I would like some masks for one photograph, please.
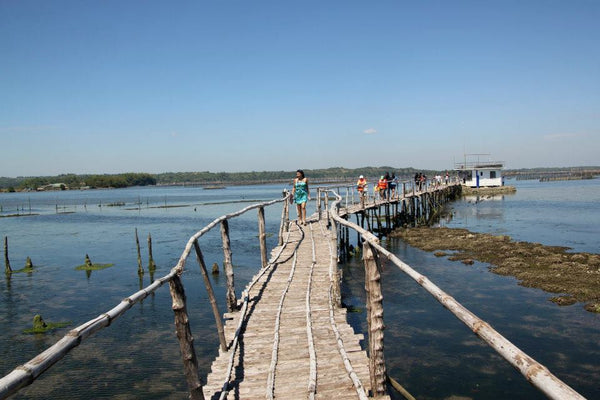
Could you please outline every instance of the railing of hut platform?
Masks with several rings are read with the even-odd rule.
[[[284,190],[282,198],[251,205],[236,212],[219,217],[192,236],[188,241],[177,263],[168,274],[121,301],[117,306],[68,332],[63,338],[28,362],[18,367],[0,379],[0,399],[4,399],[16,393],[22,388],[31,384],[41,375],[89,337],[109,325],[131,308],[154,292],[165,283],[169,284],[177,336],[180,346],[188,389],[192,400],[203,400],[204,396],[198,372],[198,364],[188,317],[184,287],[181,279],[187,259],[194,248],[201,271],[216,323],[221,350],[229,350],[225,339],[222,319],[208,275],[198,239],[215,227],[220,226],[224,255],[224,268],[227,279],[227,289],[226,300],[228,311],[237,310],[237,301],[235,295],[228,220],[232,219],[254,209],[258,209],[258,225],[261,260],[261,266],[264,270],[268,262],[267,253],[264,208],[283,201],[281,220],[279,228],[279,244],[282,244],[284,232],[287,224],[289,208],[288,203],[289,193]]]
[[[325,204],[325,216],[330,219],[333,236],[336,241],[338,227],[342,226],[353,229],[359,233],[363,240],[362,250],[365,272],[366,307],[367,311],[368,351],[371,386],[374,397],[386,394],[385,384],[387,377],[384,356],[383,296],[380,281],[381,259],[386,258],[420,285],[446,308],[514,367],[534,386],[551,399],[560,400],[586,399],[550,372],[547,368],[529,356],[495,330],[486,322],[470,311],[424,276],[416,271],[379,244],[379,239],[367,230],[341,217],[338,213],[341,204],[348,201],[348,196],[344,199],[341,195],[329,188],[317,188],[317,197],[318,209],[321,210],[321,203]],[[334,196],[335,200],[328,206],[329,194]]]

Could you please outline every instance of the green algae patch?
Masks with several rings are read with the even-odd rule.
[[[88,255],[86,253],[84,264],[80,265],[75,268],[77,270],[91,271],[95,271],[105,269],[113,266],[114,264],[110,263],[108,264],[104,264],[92,263]]]
[[[114,263],[102,264],[95,263],[90,265],[84,264],[80,265],[75,268],[77,270],[91,271],[95,271],[105,269],[114,266]]]
[[[25,265],[23,268],[16,270],[12,270],[8,271],[9,274],[18,273],[33,273],[34,271],[34,266],[30,257],[27,257]]]
[[[568,247],[550,246],[534,243],[513,241],[509,236],[470,232],[466,229],[441,227],[437,228],[423,227],[396,230],[390,236],[401,238],[413,247],[432,252],[453,251],[448,259],[470,265],[474,260],[492,265],[490,270],[496,274],[516,277],[522,286],[540,289],[560,295],[549,299],[559,305],[569,305],[578,302],[586,303],[585,309],[591,312],[600,313],[600,254],[588,253],[570,253]]]
[[[26,334],[39,334],[49,332],[56,329],[65,327],[71,325],[71,321],[59,322],[45,322],[41,315],[35,315],[33,319],[33,328],[22,331]]]

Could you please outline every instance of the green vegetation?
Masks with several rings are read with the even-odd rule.
[[[295,174],[295,170],[281,171],[221,172],[169,172],[157,174],[139,173],[133,173],[94,175],[61,174],[57,176],[35,177],[22,177],[12,178],[0,177],[0,191],[9,191],[34,190],[38,188],[53,184],[64,184],[64,188],[60,187],[54,190],[79,189],[83,187],[98,188],[119,188],[133,186],[160,185],[192,185],[219,184],[223,185],[276,183],[291,182]],[[374,167],[367,167],[357,168],[334,167],[325,169],[304,169],[306,175],[314,182],[328,182],[353,181],[360,175],[364,175],[368,178],[379,177],[387,172],[393,173],[401,180],[411,180],[417,172],[422,172],[429,177],[439,173],[443,173],[447,170],[421,170],[410,167],[402,168],[388,166]],[[579,171],[584,171],[592,175],[600,175],[600,167],[596,166],[588,167],[550,168],[541,168],[510,170],[505,170],[503,174],[506,178],[543,172],[547,174],[551,172],[555,173]]]
[[[80,265],[75,268],[76,270],[95,271],[105,269],[113,266],[115,264],[110,263],[106,264],[99,264],[95,263],[90,265],[84,264]]]
[[[28,257],[27,256],[25,265],[23,268],[16,270],[10,270],[9,268],[5,269],[7,274],[20,273],[27,273],[29,274],[34,272],[34,266],[30,257]]]
[[[59,328],[65,327],[71,324],[71,321],[59,322],[45,322],[40,314],[34,316],[33,321],[33,328],[22,331],[27,334],[34,334],[45,333],[53,330]]]
[[[76,270],[93,271],[105,269],[113,266],[115,264],[102,264],[92,263],[87,253],[86,255],[84,264],[80,265],[75,268]]]
[[[28,190],[36,190],[56,183],[57,187],[53,190],[79,189],[83,187],[98,188],[120,188],[132,186],[144,186],[156,184],[156,179],[153,175],[145,173],[124,173],[111,175],[106,174],[102,175],[86,175],[64,174],[56,176],[36,177],[26,177],[10,178],[0,177],[0,187],[3,191]]]

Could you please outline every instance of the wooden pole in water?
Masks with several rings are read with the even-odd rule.
[[[142,264],[140,247],[138,235],[137,228],[135,228],[135,237],[137,253],[138,269],[138,275],[140,275],[140,276],[144,274],[144,272]]]
[[[377,252],[368,241],[363,244],[363,258],[365,266],[365,288],[367,296],[366,302],[367,308],[367,316],[369,343],[368,345],[369,355],[369,367],[372,392],[374,397],[383,396],[386,394],[386,372],[384,356],[384,343],[383,300],[383,295],[381,289],[381,284],[380,265]]]
[[[5,269],[5,273],[7,274],[11,274],[12,272],[12,270],[10,264],[8,253],[8,238],[6,235],[4,238],[4,249]]]
[[[261,267],[264,268],[268,265],[267,252],[266,237],[265,226],[265,222],[264,207],[260,207],[258,210],[258,218],[259,240],[261,256]]]
[[[155,263],[153,259],[152,242],[151,234],[149,232],[147,240],[149,256],[149,269],[154,268],[156,267]]]
[[[224,256],[223,267],[226,273],[227,281],[227,286],[226,301],[229,313],[230,312],[237,310],[237,302],[234,287],[234,275],[232,261],[232,254],[230,245],[230,241],[228,224],[228,220],[224,219],[221,223],[221,232]]]
[[[149,259],[149,263],[148,268],[152,276],[153,273],[156,269],[156,265],[153,259],[152,242],[151,234],[149,232],[147,241],[148,245]]]
[[[172,299],[172,306],[175,316],[176,333],[179,341],[184,367],[184,371],[191,400],[204,400],[202,388],[202,384],[199,377],[197,357],[194,348],[193,341],[194,341],[189,324],[189,319],[186,307],[186,298],[183,286],[179,275],[175,275],[169,282],[169,286]]]
[[[197,240],[194,240],[194,246],[198,263],[200,267],[209,299],[215,320],[218,332],[221,349],[226,352],[228,348],[224,333],[224,330],[220,312],[219,312],[217,303],[215,295],[210,281],[208,276],[204,259],[199,245]]]

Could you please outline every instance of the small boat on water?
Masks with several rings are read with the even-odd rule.
[[[216,184],[214,185],[202,185],[202,188],[206,190],[223,189],[227,188],[225,187],[227,186]]]

